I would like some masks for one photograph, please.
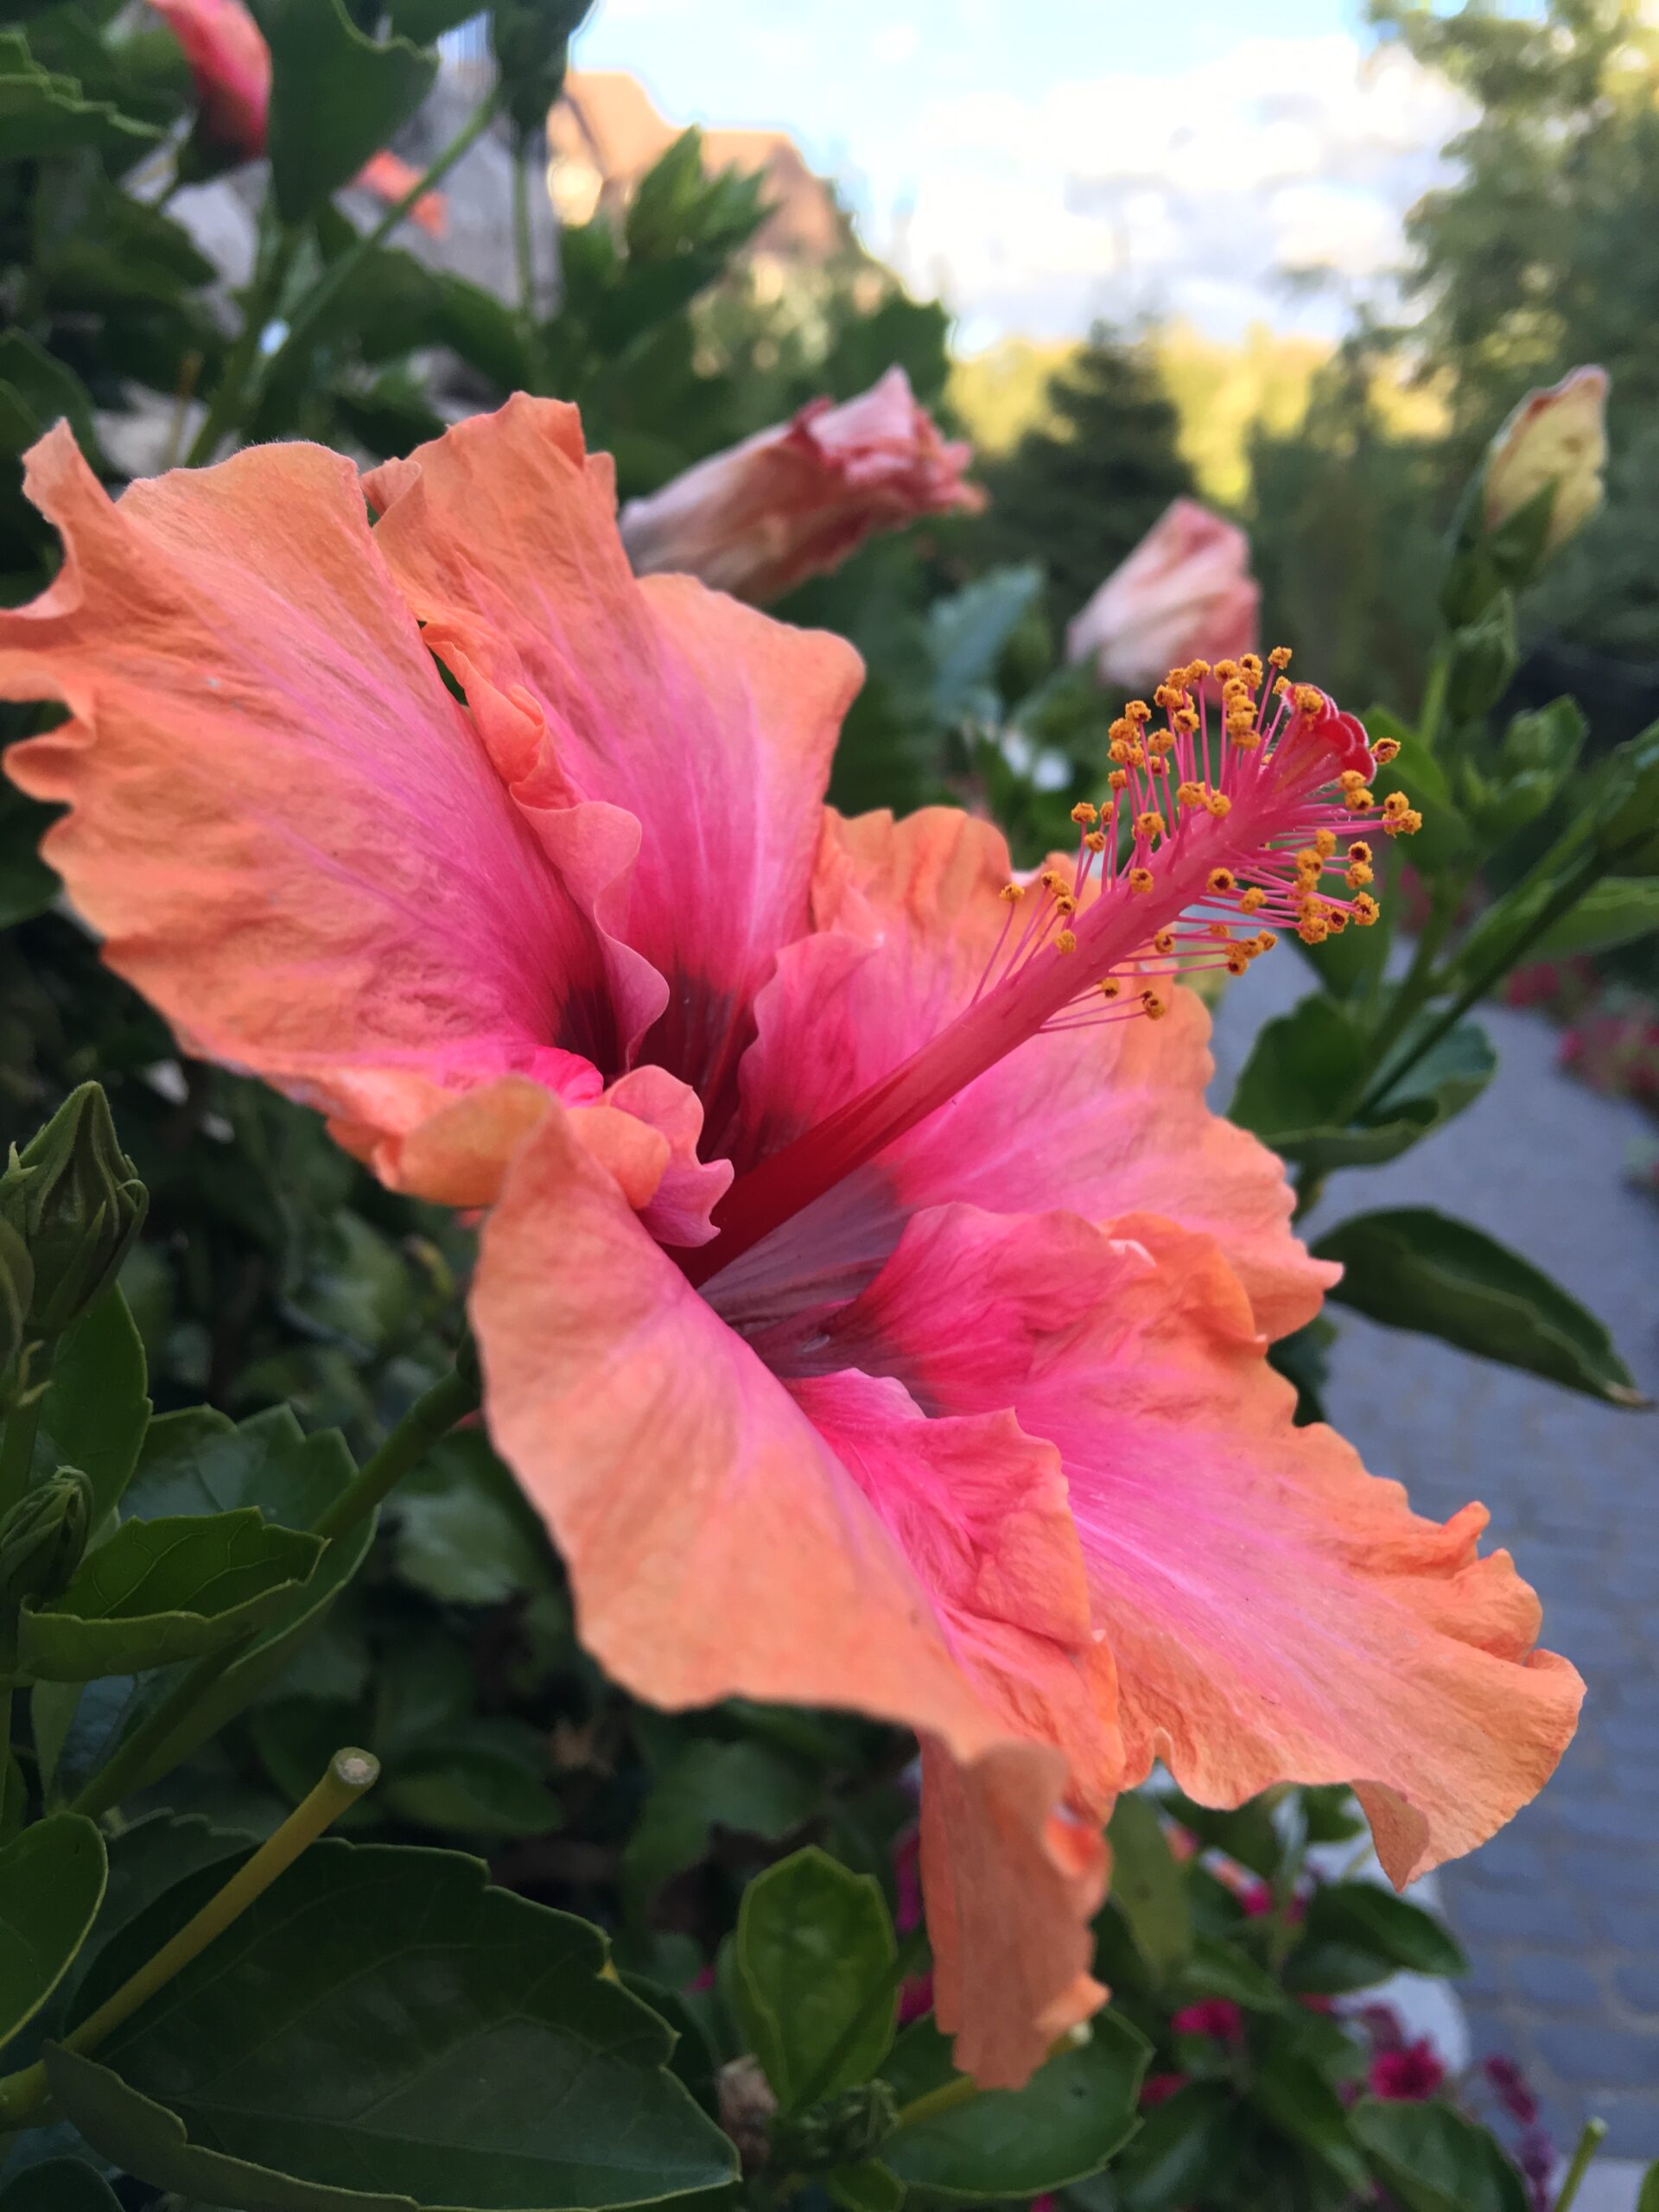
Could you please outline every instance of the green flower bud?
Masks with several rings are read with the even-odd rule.
[[[1609,865],[1623,874],[1643,874],[1659,857],[1659,726],[1616,748],[1611,772],[1601,789],[1592,825],[1596,848]]]
[[[1502,695],[1514,675],[1517,658],[1512,598],[1507,590],[1500,590],[1477,620],[1458,630],[1453,637],[1446,695],[1449,709],[1455,721],[1468,721],[1485,713]]]
[[[90,1530],[94,1499],[91,1478],[77,1469],[63,1468],[27,1493],[0,1521],[0,1673],[9,1673],[16,1665],[19,1614],[25,1602],[54,1599],[67,1587],[82,1558]]]
[[[78,1088],[20,1154],[15,1148],[0,1183],[0,1216],[22,1240],[33,1267],[34,1286],[26,1325],[34,1333],[54,1335],[79,1317],[111,1284],[142,1227],[149,1195],[118,1144],[105,1094],[96,1082]]]
[[[899,2113],[895,2094],[887,2083],[875,2080],[847,2090],[800,2113],[775,2118],[771,2128],[772,2163],[783,2170],[810,2172],[844,2164],[857,2164],[873,2156],[893,2131]]]
[[[27,1338],[27,1322],[34,1292],[34,1270],[27,1248],[18,1232],[0,1216],[0,1373],[9,1368]]]

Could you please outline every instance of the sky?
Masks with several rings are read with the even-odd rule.
[[[631,69],[672,121],[784,127],[817,169],[838,179],[867,243],[919,289],[946,298],[968,351],[1013,334],[1044,339],[1076,335],[1096,315],[1178,315],[1225,339],[1262,319],[1280,328],[1334,332],[1355,292],[1373,293],[1401,257],[1402,214],[1444,170],[1440,149],[1460,118],[1452,94],[1366,29],[1353,0],[601,0],[575,49],[578,67]],[[1286,285],[1284,270],[1328,269],[1333,281],[1316,292]]]

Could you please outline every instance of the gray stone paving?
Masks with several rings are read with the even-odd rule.
[[[1609,2155],[1659,2158],[1659,1414],[1624,1414],[1522,1375],[1344,1313],[1329,1395],[1331,1414],[1376,1471],[1402,1478],[1420,1509],[1442,1517],[1472,1496],[1491,1508],[1494,1541],[1507,1544],[1545,1604],[1545,1643],[1574,1660],[1590,1687],[1580,1732],[1548,1789],[1483,1850],[1442,1874],[1443,1906],[1474,1961],[1464,1990],[1476,2052],[1508,2051],[1533,2074],[1558,2137],[1569,2139],[1592,2113],[1610,2122]],[[1621,1181],[1626,1148],[1649,1126],[1634,1109],[1598,1097],[1553,1066],[1556,1033],[1541,1017],[1491,1008],[1483,1014],[1502,1059],[1486,1095],[1447,1129],[1389,1167],[1334,1178],[1312,1227],[1382,1204],[1433,1204],[1499,1236],[1550,1272],[1608,1322],[1641,1387],[1659,1394],[1659,1208]],[[1224,1104],[1255,1025],[1301,994],[1306,970],[1281,955],[1229,996],[1217,1025],[1217,1103]]]

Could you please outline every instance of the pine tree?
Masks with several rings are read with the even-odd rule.
[[[1058,626],[1068,621],[1176,497],[1193,491],[1192,474],[1178,450],[1179,418],[1147,347],[1116,338],[1104,325],[1096,325],[1088,340],[1049,380],[1044,425],[1027,430],[1006,460],[983,472],[992,505],[984,527],[985,553],[996,563],[1036,562],[1049,573],[1049,613]]]

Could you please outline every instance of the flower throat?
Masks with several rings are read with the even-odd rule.
[[[1312,944],[1377,919],[1371,845],[1353,832],[1374,823],[1389,836],[1414,832],[1422,818],[1398,791],[1377,805],[1370,779],[1400,749],[1389,740],[1371,745],[1361,723],[1313,686],[1293,683],[1282,672],[1291,656],[1281,647],[1268,656],[1269,677],[1257,656],[1173,669],[1149,703],[1134,700],[1110,728],[1106,794],[1072,810],[1080,836],[1076,855],[1003,887],[1004,925],[969,1005],[907,1060],[734,1183],[714,1213],[716,1237],[680,1258],[693,1283],[705,1282],[1032,1037],[1128,1019],[1162,1017],[1169,978],[1214,968],[1238,975],[1276,942],[1274,924]],[[1219,691],[1218,709],[1206,694],[1206,679]]]

